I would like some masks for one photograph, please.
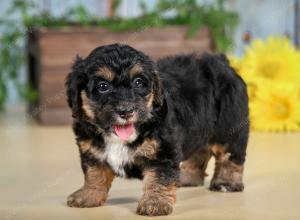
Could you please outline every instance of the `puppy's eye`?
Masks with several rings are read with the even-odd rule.
[[[110,88],[109,84],[106,82],[100,82],[98,85],[98,90],[103,93],[104,92],[108,91]]]
[[[135,80],[134,78],[133,84],[135,88],[139,88],[142,87],[144,82],[143,81],[141,78],[136,78]]]

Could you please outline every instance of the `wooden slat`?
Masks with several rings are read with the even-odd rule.
[[[68,108],[48,108],[44,111],[41,111],[41,112],[39,116],[39,121],[41,124],[48,125],[60,125],[71,124],[72,121],[71,112]]]

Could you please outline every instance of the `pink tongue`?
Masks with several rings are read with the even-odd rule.
[[[133,124],[128,124],[126,125],[115,125],[113,128],[115,132],[120,139],[124,140],[124,141],[129,139],[129,137],[133,134],[134,130],[134,128]]]

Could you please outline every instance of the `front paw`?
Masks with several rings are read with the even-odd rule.
[[[84,187],[76,191],[69,196],[67,200],[67,205],[70,207],[79,207],[83,208],[88,207],[95,207],[103,205],[106,200],[107,196],[107,193],[103,191],[95,189],[84,188]]]
[[[137,214],[147,216],[159,216],[171,214],[173,210],[172,202],[169,201],[165,199],[154,197],[149,196],[149,197],[142,198],[139,202],[136,212]]]

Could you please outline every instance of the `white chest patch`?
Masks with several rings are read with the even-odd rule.
[[[113,133],[112,135],[105,138],[106,146],[104,151],[102,155],[101,154],[101,159],[106,161],[111,167],[114,171],[117,174],[122,177],[126,177],[126,173],[125,172],[124,167],[126,164],[130,164],[132,160],[132,157],[130,153],[130,149],[126,146],[122,140],[115,135]]]

